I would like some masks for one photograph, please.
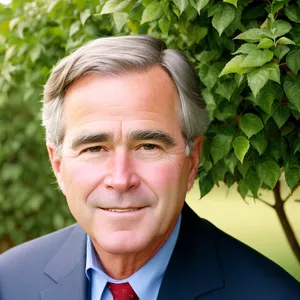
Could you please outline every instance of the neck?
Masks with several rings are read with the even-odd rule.
[[[160,238],[155,241],[152,241],[151,244],[146,247],[146,250],[134,253],[123,253],[121,254],[109,253],[99,246],[95,240],[91,239],[98,256],[101,262],[103,268],[106,274],[113,278],[117,280],[121,280],[129,277],[137,271],[143,266],[155,255],[168,239],[174,229],[176,223],[172,226],[171,226],[164,238]]]

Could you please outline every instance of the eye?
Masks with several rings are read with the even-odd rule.
[[[99,151],[103,150],[103,147],[99,146],[94,146],[87,148],[82,151],[83,152],[94,152],[92,153],[97,152],[101,152]]]
[[[153,144],[145,144],[140,147],[143,148],[143,150],[145,150],[149,151],[154,150],[159,148],[157,145]]]

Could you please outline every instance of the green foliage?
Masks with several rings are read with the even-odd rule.
[[[0,179],[0,238],[8,233],[15,244],[69,224],[73,221],[64,199],[56,188],[55,180],[51,172],[44,143],[44,134],[40,124],[40,100],[43,86],[53,65],[67,54],[89,40],[107,35],[149,34],[163,39],[169,47],[181,49],[187,55],[199,74],[201,90],[211,118],[211,123],[206,135],[199,172],[200,191],[203,198],[220,180],[230,186],[236,181],[242,198],[250,195],[257,197],[259,188],[272,189],[284,170],[286,182],[292,191],[299,185],[300,177],[300,71],[300,2],[289,0],[258,1],[240,0],[197,0],[155,0],[126,1],[116,0],[35,0],[12,1],[11,7],[0,4],[0,141]]]

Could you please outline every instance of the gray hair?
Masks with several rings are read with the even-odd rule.
[[[93,40],[81,47],[71,54],[60,61],[54,68],[44,88],[44,93],[42,113],[43,126],[46,128],[46,139],[47,143],[54,147],[59,153],[64,141],[65,132],[63,99],[68,88],[76,79],[89,74],[100,75],[119,75],[137,72],[144,72],[157,65],[161,66],[169,75],[176,86],[179,94],[180,106],[179,120],[181,124],[181,129],[186,145],[186,154],[189,155],[195,138],[202,135],[206,130],[208,122],[208,116],[204,102],[201,98],[198,78],[193,68],[183,54],[177,50],[167,49],[164,43],[160,40],[150,36],[142,35],[134,35],[130,36],[108,37]]]

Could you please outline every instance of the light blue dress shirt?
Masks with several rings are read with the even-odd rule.
[[[87,239],[87,250],[85,274],[91,283],[91,300],[113,300],[110,290],[106,286],[107,282],[120,283],[129,282],[136,293],[141,300],[153,300],[157,298],[159,290],[163,277],[176,243],[178,237],[181,221],[181,214],[172,233],[161,249],[140,269],[128,278],[121,280],[116,280],[107,275],[104,271],[89,237]]]

